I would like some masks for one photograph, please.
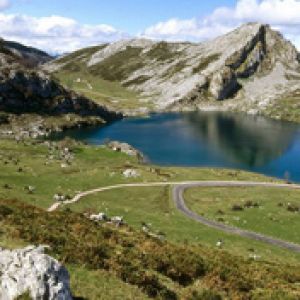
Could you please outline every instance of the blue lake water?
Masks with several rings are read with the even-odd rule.
[[[293,181],[300,182],[300,125],[288,122],[278,121],[259,116],[252,116],[241,114],[217,112],[192,112],[188,113],[168,113],[154,114],[146,118],[129,118],[116,122],[104,127],[75,129],[64,132],[62,136],[69,136],[88,143],[97,145],[102,144],[108,140],[116,140],[126,142],[143,152],[151,163],[159,165],[180,166],[232,168],[256,172],[280,178],[288,178]]]

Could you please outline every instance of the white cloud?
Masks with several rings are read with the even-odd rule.
[[[0,0],[0,9],[1,11],[7,9],[11,4],[9,0]]]
[[[52,53],[60,53],[72,51],[80,48],[105,42],[110,42],[127,36],[126,34],[108,25],[103,24],[97,25],[87,25],[78,23],[76,20],[59,16],[53,16],[37,18],[35,17],[25,15],[3,14],[0,14],[0,36],[5,39],[21,42],[21,43],[42,49]]]
[[[219,23],[214,23],[212,29],[211,24],[204,24],[206,23],[195,18],[192,19],[185,20],[175,19],[171,19],[165,22],[161,22],[157,24],[146,29],[142,34],[142,36],[150,38],[166,40],[175,41],[185,40],[194,41],[205,40],[226,33],[234,27]]]
[[[225,33],[245,22],[255,21],[268,24],[281,31],[284,35],[290,39],[300,48],[300,0],[238,0],[235,7],[220,7],[216,9],[209,15],[201,19],[195,19],[186,20],[172,19],[165,22],[161,22],[146,29],[142,35],[147,37],[160,39],[177,40],[183,40],[202,41]]]

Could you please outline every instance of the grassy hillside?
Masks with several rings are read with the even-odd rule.
[[[54,203],[53,196],[58,193],[70,198],[79,192],[99,187],[122,183],[166,181],[205,180],[249,180],[266,181],[270,179],[260,175],[238,171],[215,169],[181,168],[162,168],[140,164],[135,158],[100,147],[87,146],[68,140],[57,143],[46,144],[33,142],[17,143],[6,140],[0,140],[0,162],[2,170],[0,177],[0,199],[16,199],[45,209]],[[176,210],[171,199],[169,188],[130,188],[104,192],[85,198],[80,202],[68,208],[78,212],[90,211],[95,212],[107,211],[111,215],[123,215],[129,224],[140,231],[142,222],[151,223],[153,230],[165,232],[166,238],[180,244],[186,240],[196,244],[200,243],[215,247],[217,241],[220,237],[227,241],[225,247],[230,251],[249,258],[249,248],[254,248],[259,252],[263,259],[297,262],[299,257],[291,253],[287,256],[287,251],[275,248],[261,243],[255,242],[229,235],[222,234],[218,231],[209,229],[188,219]],[[121,174],[128,168],[136,169],[142,176],[135,178],[126,178]],[[72,158],[66,163],[64,151],[66,147],[70,150]],[[29,186],[34,188],[33,192],[28,191]]]
[[[185,195],[187,205],[194,211],[211,219],[241,228],[263,233],[267,235],[294,242],[300,244],[300,237],[298,233],[298,229],[300,225],[299,212],[300,214],[300,191],[281,190],[274,188],[264,188],[256,187],[254,188],[216,188],[212,189],[206,188],[196,188],[187,190]]]
[[[54,203],[53,196],[56,192],[70,198],[80,191],[119,183],[190,180],[238,180],[275,181],[260,175],[238,171],[215,169],[181,168],[163,168],[141,164],[136,158],[101,147],[91,147],[67,139],[60,142],[49,142],[27,141],[18,143],[8,140],[0,140],[0,163],[2,171],[0,175],[0,246],[12,248],[22,247],[28,244],[49,244],[52,248],[50,253],[66,264],[71,273],[72,288],[76,296],[86,299],[143,299],[150,297],[169,299],[251,299],[297,299],[299,292],[299,272],[300,256],[291,252],[247,239],[227,234],[208,228],[188,219],[174,208],[169,187],[147,188],[130,188],[108,191],[84,198],[76,204],[62,207],[60,211],[46,214],[45,209]],[[105,224],[101,226],[88,220],[82,213],[105,212],[110,216],[122,215],[129,226],[118,228]],[[142,175],[137,178],[126,178],[121,174],[128,168],[136,169]],[[147,224],[151,235],[163,237],[162,240],[150,236],[142,231],[142,224]],[[221,250],[216,247],[216,243],[220,238],[224,240],[224,246]],[[276,228],[285,230],[288,226],[285,220],[283,224],[276,224]],[[261,226],[270,226],[270,219],[262,219]],[[246,192],[237,190],[235,195],[239,200]],[[258,191],[254,189],[246,193],[256,198]],[[253,253],[260,257],[257,261],[252,259]],[[292,234],[287,234],[286,239],[294,240]],[[292,192],[287,192],[289,197],[294,197]],[[278,213],[282,212],[283,207],[278,207]],[[287,197],[286,193],[277,197]],[[210,195],[209,191],[204,190],[206,194]],[[254,271],[258,275],[253,278]],[[272,195],[270,190],[266,195]],[[259,226],[254,228],[260,230]]]
[[[99,103],[116,110],[137,110],[142,107],[152,109],[152,104],[145,101],[139,101],[142,97],[135,91],[127,89],[121,82],[131,72],[136,68],[140,66],[142,62],[139,57],[137,51],[141,51],[141,49],[130,47],[122,52],[108,58],[101,63],[89,68],[85,65],[94,54],[108,45],[97,46],[78,50],[55,61],[55,63],[62,66],[60,70],[53,75],[65,86]]]
[[[110,108],[116,110],[137,110],[140,108],[144,107],[151,110],[152,108],[152,103],[145,101],[141,101],[138,93],[128,89],[123,86],[118,82],[110,81],[106,80],[87,72],[83,70],[79,70],[81,71],[71,72],[63,71],[56,74],[55,77],[64,85],[68,88],[73,90],[93,100],[99,104],[105,105]]]
[[[298,90],[291,93],[289,93],[273,104],[269,106],[269,108],[264,112],[266,115],[276,119],[282,119],[295,122],[300,122],[300,90]]]
[[[51,246],[50,254],[55,256],[61,261],[70,266],[73,286],[78,284],[74,291],[76,296],[80,296],[86,299],[95,299],[100,292],[98,288],[102,286],[102,294],[108,288],[110,293],[103,295],[103,299],[123,294],[125,299],[136,295],[137,299],[143,299],[141,292],[147,296],[160,299],[274,299],[296,299],[300,295],[299,284],[300,278],[299,267],[259,262],[238,257],[221,250],[215,250],[202,246],[183,244],[175,244],[150,237],[146,234],[134,230],[126,226],[119,228],[109,225],[101,225],[89,220],[84,215],[73,213],[68,210],[63,212],[47,213],[43,210],[14,200],[0,200],[0,215],[3,223],[12,228],[11,234],[14,239],[33,244],[47,244]],[[110,290],[114,288],[122,289],[115,291]],[[94,290],[94,284],[99,287]],[[123,282],[129,284],[124,287]],[[104,282],[104,278],[110,278]]]

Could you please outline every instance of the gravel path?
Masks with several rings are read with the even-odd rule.
[[[300,190],[300,185],[258,182],[240,181],[189,181],[185,182],[164,182],[144,183],[122,184],[103,187],[80,193],[70,200],[62,203],[55,203],[47,210],[50,212],[57,210],[62,205],[72,204],[77,202],[89,195],[109,190],[132,187],[168,186],[167,185],[173,186],[173,198],[176,208],[189,218],[201,223],[206,226],[228,233],[233,234],[263,242],[300,253],[300,245],[264,235],[259,233],[241,229],[227,225],[211,220],[205,218],[193,212],[186,206],[183,194],[186,189],[194,187],[264,187],[284,189],[296,189]]]

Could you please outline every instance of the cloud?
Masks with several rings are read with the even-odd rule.
[[[142,34],[143,36],[157,39],[180,40],[202,41],[225,33],[235,28],[243,23],[257,21],[255,22],[267,23],[279,30],[290,39],[300,48],[300,0],[238,0],[234,7],[219,7],[210,14],[204,18],[200,19],[193,18],[188,20],[172,19],[165,22],[161,22],[146,29]]]
[[[175,41],[185,40],[194,41],[200,41],[212,38],[219,35],[224,34],[231,30],[234,26],[229,26],[225,24],[218,23],[210,24],[205,24],[206,22],[194,18],[186,20],[175,19],[171,19],[165,22],[161,22],[157,24],[146,29],[141,35],[149,38],[166,40]],[[210,26],[213,25],[213,28]]]
[[[0,0],[0,11],[7,9],[9,7],[10,7],[11,4],[9,0]]]
[[[17,41],[21,43],[42,49],[51,53],[58,53],[69,52],[86,46],[95,45],[105,42],[111,42],[126,37],[126,34],[108,25],[103,24],[93,25],[80,24],[76,20],[55,15],[47,17],[38,18],[25,15],[6,14],[0,13],[0,36],[5,39],[10,40]]]

